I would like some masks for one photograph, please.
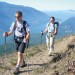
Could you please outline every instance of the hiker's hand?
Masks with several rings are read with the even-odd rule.
[[[5,32],[4,31],[3,36],[7,37],[9,35],[7,34],[9,33]]]
[[[26,38],[24,38],[23,41],[25,44],[27,42]]]
[[[43,35],[44,34],[42,30],[41,35]]]
[[[51,33],[51,37],[55,36],[54,35],[54,33]]]
[[[50,34],[53,36],[54,34],[55,33]]]

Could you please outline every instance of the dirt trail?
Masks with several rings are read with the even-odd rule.
[[[23,68],[20,68],[21,73],[18,75],[34,75],[33,72],[35,69],[39,68],[45,63],[49,62],[52,58],[54,56],[48,56],[48,50],[41,50],[43,51],[35,55],[34,56],[27,59],[26,58],[26,63],[28,63],[28,66]],[[70,36],[72,37],[68,37],[56,43],[55,44],[55,53],[60,53],[65,51],[63,50],[66,50],[68,45],[75,39],[75,36]],[[12,74],[8,71],[6,71],[4,75],[14,75]],[[46,73],[47,74],[43,73],[43,75],[50,75]],[[0,73],[0,75],[1,75],[1,74]]]

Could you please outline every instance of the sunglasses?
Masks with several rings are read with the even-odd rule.
[[[22,17],[20,16],[14,16],[17,18]]]

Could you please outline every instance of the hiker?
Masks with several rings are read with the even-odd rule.
[[[23,58],[23,54],[26,47],[26,41],[28,41],[30,35],[30,31],[28,23],[26,21],[22,20],[22,12],[21,11],[17,11],[15,15],[16,19],[12,24],[10,28],[10,31],[9,32],[5,32],[2,34],[6,37],[9,36],[14,33],[14,38],[16,46],[16,48],[18,55],[17,63],[14,69],[13,73],[15,74],[19,73],[19,68],[20,66],[25,66],[26,65],[24,59]],[[23,60],[23,64],[21,65],[21,64]]]
[[[47,32],[46,38],[47,48],[49,52],[49,56],[50,55],[54,52],[54,43],[55,35],[57,34],[58,30],[58,24],[60,23],[56,22],[55,23],[55,19],[52,15],[52,17],[50,17],[50,21],[48,22],[46,27],[44,31],[41,32],[42,35]]]

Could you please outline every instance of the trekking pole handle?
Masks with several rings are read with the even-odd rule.
[[[41,31],[41,35],[43,35],[43,31]]]

